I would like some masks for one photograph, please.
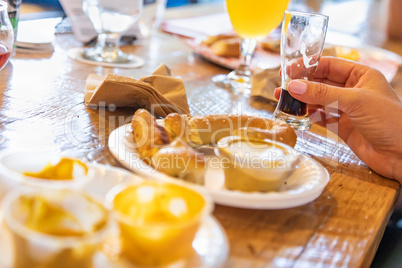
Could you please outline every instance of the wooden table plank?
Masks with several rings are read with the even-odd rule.
[[[361,180],[345,175],[333,173],[329,184],[321,196],[315,201],[304,206],[285,210],[255,211],[217,206],[214,213],[227,232],[232,250],[230,262],[224,267],[239,267],[237,263],[252,265],[246,267],[262,267],[268,263],[280,267],[312,267],[322,266],[345,267],[363,267],[364,259],[363,253],[370,251],[372,243],[379,238],[372,235],[383,230],[384,225],[378,225],[381,219],[389,217],[389,210],[395,205],[393,201],[397,190]]]

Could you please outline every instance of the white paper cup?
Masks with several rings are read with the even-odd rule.
[[[193,187],[180,183],[172,183],[152,181],[147,181],[134,184],[120,184],[113,188],[107,196],[108,203],[112,210],[112,217],[117,223],[119,227],[121,243],[121,251],[123,256],[134,264],[147,267],[153,267],[161,265],[167,265],[185,260],[193,252],[192,243],[202,221],[211,214],[214,205],[206,191],[198,187]],[[154,202],[161,202],[174,212],[168,216],[170,220],[165,220],[164,215],[160,216],[158,208],[156,214],[151,210],[156,207]],[[184,205],[190,212],[194,207],[194,211],[182,218],[172,216],[176,210],[179,214]],[[158,221],[149,221],[143,215],[149,213],[152,215],[159,215]],[[128,206],[135,215],[127,215],[124,211]],[[133,196],[137,197],[129,200]],[[190,205],[189,202],[195,202]]]
[[[27,267],[34,268],[45,267],[49,268],[76,267],[92,267],[93,256],[100,247],[102,243],[108,234],[109,228],[109,213],[102,205],[88,196],[70,190],[60,191],[39,190],[27,189],[22,190],[16,189],[6,195],[3,201],[2,208],[4,215],[5,226],[10,232],[13,244],[12,246],[15,253],[13,267]],[[86,225],[92,220],[94,224],[99,224],[96,228],[92,226],[95,230],[87,233],[85,232],[79,235],[68,235],[67,231],[65,235],[44,233],[43,230],[34,230],[31,225],[28,228],[28,223],[23,221],[24,217],[30,217],[34,213],[38,213],[38,206],[34,206],[29,210],[23,210],[22,204],[27,205],[22,200],[23,197],[44,199],[51,204],[57,204],[73,214],[82,226]],[[50,221],[55,218],[49,213],[46,218]],[[65,227],[65,217],[62,227]],[[55,230],[52,226],[49,230]],[[59,230],[69,230],[60,228]]]
[[[30,151],[24,152],[3,152],[0,156],[0,198],[6,194],[9,191],[17,186],[23,186],[33,188],[42,188],[58,190],[61,189],[73,189],[77,190],[82,188],[93,179],[93,175],[94,171],[90,168],[88,168],[88,173],[74,174],[74,178],[71,180],[56,180],[37,178],[24,175],[23,172],[39,172],[49,163],[55,164],[59,162],[62,157],[61,155],[51,153]],[[64,156],[71,159],[72,157]]]

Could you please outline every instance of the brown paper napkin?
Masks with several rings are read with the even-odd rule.
[[[262,97],[271,101],[278,102],[274,96],[274,89],[281,86],[281,78],[279,74],[279,67],[274,69],[267,69],[254,73],[251,79],[251,97]]]
[[[104,76],[99,76],[95,74],[90,74],[86,80],[85,97],[85,104],[89,107],[108,106],[113,105],[117,107],[140,107],[148,110],[159,116],[165,117],[168,114],[174,112],[189,114],[189,108],[187,100],[186,93],[182,80],[177,78],[171,77],[171,73],[169,68],[162,64],[151,75],[143,77],[138,80],[128,77],[111,74]]]

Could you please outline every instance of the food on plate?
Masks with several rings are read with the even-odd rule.
[[[172,137],[181,139],[193,146],[197,146],[207,144],[215,144],[222,138],[234,134],[235,131],[240,134],[245,135],[249,135],[255,138],[271,139],[279,141],[292,146],[296,144],[297,137],[293,129],[286,124],[280,124],[270,119],[255,116],[243,115],[219,115],[199,116],[189,117],[185,115],[181,115],[176,113],[170,113],[164,120],[165,128]]]
[[[216,145],[219,140],[230,135],[237,135],[246,139],[261,140],[269,139],[282,142],[291,146],[295,146],[297,137],[293,129],[289,126],[285,124],[279,124],[272,120],[260,117],[244,115],[220,115],[198,116],[192,117],[175,113],[169,114],[163,121],[163,126],[158,124],[157,120],[146,110],[140,109],[135,112],[132,121],[132,129],[134,138],[134,142],[142,159],[157,170],[174,177],[200,184],[204,184],[204,175],[206,163],[204,155],[195,149],[202,145]]]
[[[153,155],[152,160],[152,165],[159,171],[163,172],[168,175],[174,177],[181,178],[187,181],[199,184],[204,184],[204,174],[205,162],[204,155],[198,152],[189,146],[185,143],[181,141],[173,142],[171,144],[160,149]]]
[[[158,125],[155,117],[150,114],[146,109],[140,109],[135,112],[131,122],[132,124],[133,136],[134,140],[137,146],[138,151],[144,161],[149,164],[151,163],[151,157],[162,147],[171,143],[167,132],[162,126]]]
[[[186,135],[189,130],[188,129],[188,121],[191,117],[187,115],[184,115],[176,113],[170,113],[165,117],[164,122],[164,126],[165,128],[168,132],[172,139],[178,139],[182,140],[187,141],[187,139]]]
[[[217,35],[213,35],[209,36],[203,40],[202,39],[201,44],[205,45],[206,46],[210,46],[214,43],[218,41],[228,39],[232,39],[238,36],[234,34],[219,34]]]
[[[264,39],[260,41],[259,42],[259,43],[262,49],[276,53],[280,54],[280,39],[274,39],[266,38],[268,39]]]
[[[23,172],[23,175],[42,179],[57,180],[72,180],[76,177],[86,175],[88,174],[88,167],[84,163],[79,160],[70,158],[62,157],[58,163],[54,164],[49,162],[41,171],[37,172],[27,171]]]
[[[143,161],[152,166],[156,169],[169,175],[185,180],[202,184],[204,177],[204,158],[202,154],[194,150],[186,143],[180,140],[174,138],[169,135],[165,128],[157,123],[156,118],[144,109],[138,109],[135,113],[132,119],[132,129],[134,141],[137,149]]]
[[[338,46],[329,45],[325,47],[323,51],[322,56],[330,56],[342,58],[354,61],[358,61],[360,58],[360,53],[359,53],[358,49],[348,47]]]
[[[236,129],[233,133],[233,135],[242,137],[247,139],[260,140],[264,140],[268,139],[280,142],[288,145],[292,147],[296,146],[297,136],[294,129],[285,124],[278,124],[273,126],[270,130],[252,127]]]
[[[360,55],[358,49],[347,47],[341,46],[327,45],[324,49],[322,55],[323,56],[329,56],[338,57],[355,61],[357,61],[360,59]],[[276,53],[280,54],[280,39],[273,39],[267,38],[269,39],[264,39],[260,41],[259,40],[259,44],[262,49]]]
[[[205,46],[209,47],[212,53],[218,56],[225,57],[239,57],[240,53],[240,50],[241,40],[237,35],[231,34],[218,34],[220,35],[209,36],[200,43]]]
[[[241,40],[238,38],[233,38],[229,39],[226,39],[215,42],[211,45],[210,46],[211,51],[216,55],[218,56],[225,57],[238,57],[240,56],[240,52]]]
[[[14,267],[91,267],[94,253],[99,250],[107,233],[109,215],[107,210],[99,203],[87,195],[71,191],[45,191],[15,191],[6,196],[3,203],[4,219],[8,228],[11,232],[15,253]]]
[[[328,45],[324,47],[322,54],[322,56],[329,56],[336,57],[336,47],[331,45]]]
[[[241,43],[242,41],[240,37],[234,34],[218,34],[220,35],[209,36],[205,39],[201,41],[201,44],[210,48],[213,54],[223,57],[239,57],[241,49]],[[258,41],[258,45],[263,49],[275,53],[280,53],[280,39],[266,38],[265,39]]]
[[[279,191],[290,173],[294,171],[298,162],[298,153],[293,148],[282,143],[270,140],[256,139],[247,139],[237,136],[231,136],[221,139],[218,143],[218,154],[222,161],[225,175],[225,186],[227,189],[248,192],[258,192]]]
[[[354,48],[344,47],[340,46],[336,46],[336,56],[342,58],[354,61],[358,61],[360,59],[360,55],[358,50]]]
[[[123,255],[135,264],[148,267],[154,267],[160,265],[165,265],[186,257],[193,251],[192,242],[203,218],[207,216],[212,211],[211,202],[206,195],[197,190],[182,185],[152,181],[147,181],[136,184],[126,186],[113,197],[112,204],[112,209],[116,218],[120,231],[121,249]]]

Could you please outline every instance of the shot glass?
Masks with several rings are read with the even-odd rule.
[[[192,243],[202,221],[211,214],[213,206],[208,194],[200,188],[192,187],[179,183],[172,183],[152,181],[145,181],[138,183],[121,184],[114,187],[107,195],[107,199],[112,211],[112,217],[117,223],[119,227],[121,246],[121,256],[135,265],[147,267],[156,267],[170,265],[183,262],[194,253]]]
[[[308,108],[306,103],[297,100],[290,95],[288,91],[288,84],[291,80],[295,79],[312,80],[320,59],[323,50],[328,22],[328,16],[314,13],[309,13],[293,11],[285,11],[285,13],[282,25],[281,45],[282,90],[278,104],[273,114],[273,118],[287,123],[295,129],[300,130],[308,130],[311,126],[308,114]]]
[[[36,268],[45,267],[49,268],[76,267],[92,267],[94,254],[99,250],[103,242],[109,234],[109,212],[98,202],[86,195],[69,190],[59,191],[24,189],[25,190],[16,189],[6,195],[2,203],[3,216],[6,228],[11,234],[14,256],[13,267],[20,268],[27,267]]]

